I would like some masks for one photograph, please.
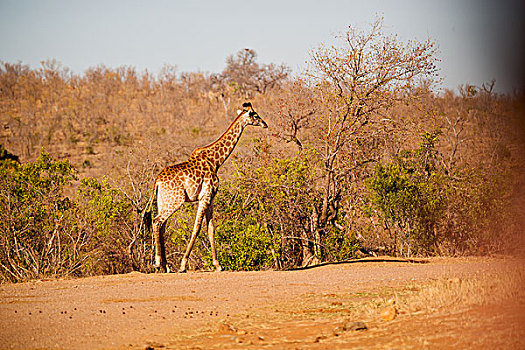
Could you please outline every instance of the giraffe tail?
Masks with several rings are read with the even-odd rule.
[[[150,211],[145,211],[143,215],[143,224],[147,233],[151,232],[152,226],[152,212]]]
[[[156,195],[157,189],[157,185],[155,184],[153,192],[144,210],[142,217],[142,223],[144,226],[147,233],[151,232],[152,226],[152,219],[153,205],[153,201]]]

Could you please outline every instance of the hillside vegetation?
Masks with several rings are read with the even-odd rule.
[[[242,50],[226,59],[226,67],[222,73],[186,73],[168,65],[157,74],[136,71],[133,67],[94,67],[78,76],[54,61],[47,61],[34,70],[20,63],[2,63],[0,67],[0,239],[0,280],[19,281],[53,275],[88,275],[152,270],[152,240],[141,226],[141,214],[151,194],[154,178],[164,166],[185,160],[195,148],[212,142],[229,126],[242,102],[249,100],[270,128],[266,130],[247,129],[231,158],[220,170],[221,186],[215,201],[217,246],[221,265],[230,270],[283,269],[371,254],[402,256],[457,255],[508,252],[516,243],[515,203],[523,186],[523,94],[505,95],[494,93],[494,81],[478,86],[463,84],[458,92],[434,90],[438,79],[436,47],[433,42],[403,42],[383,32],[380,20],[364,31],[351,28],[337,37],[337,45],[320,47],[312,52],[307,71],[296,77],[286,65],[260,64],[254,50]],[[169,221],[166,234],[169,265],[178,265],[193,225],[195,207],[187,204]],[[201,234],[189,262],[193,269],[208,268],[212,262],[206,235]]]

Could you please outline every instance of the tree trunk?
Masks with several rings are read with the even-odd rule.
[[[302,254],[301,265],[303,267],[311,265],[313,260],[314,256],[310,247],[310,241],[311,241],[308,236],[308,232],[306,230],[302,230],[301,233],[301,240],[300,238]]]

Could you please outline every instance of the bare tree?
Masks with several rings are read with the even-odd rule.
[[[353,170],[369,160],[356,158],[360,148],[375,141],[369,124],[382,122],[372,118],[380,111],[387,111],[395,102],[406,98],[413,86],[419,82],[418,78],[433,78],[437,70],[435,64],[436,45],[430,40],[420,42],[416,41],[400,42],[397,37],[384,34],[382,30],[382,19],[377,19],[366,32],[351,27],[343,34],[337,37],[341,45],[328,47],[322,46],[313,52],[310,63],[311,67],[307,74],[311,81],[316,101],[322,112],[318,115],[317,138],[312,144],[320,158],[320,183],[322,195],[312,213],[312,233],[315,244],[314,251],[321,251],[321,236],[329,223],[337,214],[343,184],[342,180]]]
[[[239,51],[236,55],[230,55],[226,60],[226,67],[222,73],[222,75],[227,82],[234,85],[246,98],[255,92],[264,94],[270,89],[276,86],[286,79],[290,72],[290,68],[283,64],[279,65],[273,64],[259,64],[256,62],[257,54],[253,49],[244,49]]]
[[[297,79],[282,88],[279,92],[278,98],[279,100],[276,122],[278,126],[276,136],[288,143],[292,143],[296,145],[299,151],[303,150],[303,144],[310,135],[305,130],[311,131],[315,124],[315,116],[318,115],[319,109],[314,98],[314,92],[302,79]]]

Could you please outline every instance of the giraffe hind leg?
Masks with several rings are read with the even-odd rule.
[[[169,267],[167,266],[167,262],[165,248],[165,230],[168,219],[181,207],[184,202],[184,197],[179,195],[180,196],[176,196],[176,200],[166,204],[165,201],[158,201],[159,205],[159,213],[153,220],[153,231],[155,242],[155,267],[158,272],[169,272]]]
[[[167,218],[166,220],[162,220],[162,218],[157,216],[157,217],[153,219],[153,231],[155,242],[155,266],[156,272],[169,272],[169,268],[167,266],[167,262],[165,250],[164,236]]]

